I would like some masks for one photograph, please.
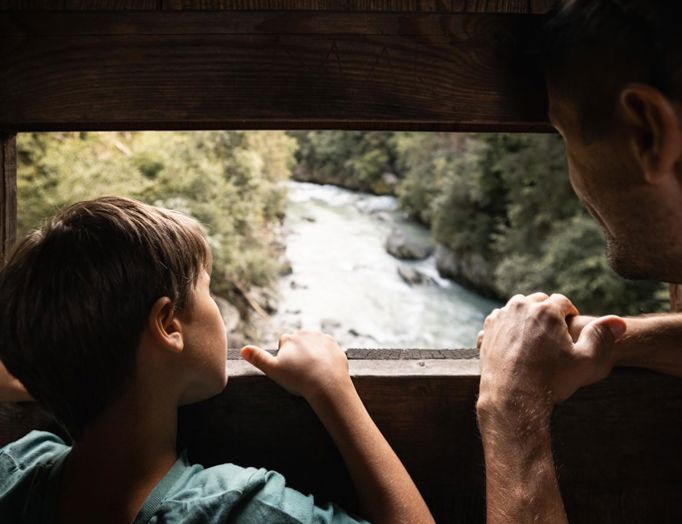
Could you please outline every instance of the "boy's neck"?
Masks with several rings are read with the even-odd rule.
[[[157,403],[152,400],[155,395],[145,395],[132,390],[121,397],[86,428],[82,437],[75,443],[67,458],[62,479],[59,500],[59,520],[64,522],[91,521],[93,514],[106,515],[111,522],[132,521],[151,492],[176,461],[177,404],[167,398],[159,397]]]

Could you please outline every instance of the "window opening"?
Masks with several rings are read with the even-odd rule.
[[[214,254],[212,289],[224,317],[231,349],[253,342],[272,349],[280,333],[302,328],[323,330],[334,336],[342,346],[356,348],[424,348],[439,349],[472,347],[486,314],[513,295],[540,290],[567,293],[586,314],[655,312],[667,308],[668,289],[657,283],[627,283],[608,268],[601,233],[575,197],[568,181],[560,138],[553,135],[532,135],[338,131],[200,131],[190,132],[31,133],[18,135],[18,230],[19,238],[65,204],[107,194],[127,196],[187,213],[203,223]]]

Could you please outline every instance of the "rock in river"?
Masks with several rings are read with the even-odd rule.
[[[397,269],[399,276],[409,285],[419,285],[432,282],[431,278],[414,268],[400,265]]]
[[[432,245],[409,237],[402,229],[394,228],[389,235],[386,241],[385,247],[388,253],[399,259],[406,260],[421,260],[427,258],[432,254],[434,249]]]

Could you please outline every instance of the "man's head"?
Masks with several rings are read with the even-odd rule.
[[[0,359],[25,386],[33,397],[47,407],[75,438],[136,378],[141,340],[160,340],[169,347],[188,345],[186,333],[201,324],[208,314],[211,328],[216,324],[217,308],[208,295],[208,273],[211,262],[210,251],[198,223],[183,215],[124,198],[106,197],[73,205],[57,215],[40,229],[28,235],[16,248],[0,275]],[[201,317],[198,321],[192,318],[196,310]]]
[[[682,18],[682,2],[662,0],[565,0],[558,4],[545,27],[543,47],[550,104],[550,117],[564,138],[572,183],[578,195],[592,214],[603,226],[607,239],[609,259],[616,270],[624,276],[632,278],[651,278],[682,283],[682,234],[682,104],[682,33],[677,26]]]

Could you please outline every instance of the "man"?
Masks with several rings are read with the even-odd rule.
[[[682,61],[682,34],[678,27],[682,13],[682,2],[659,0],[575,0],[561,2],[548,20],[544,38],[551,121],[564,139],[571,181],[578,196],[604,229],[610,263],[622,276],[682,283]],[[643,367],[682,377],[682,320],[676,314],[627,319],[611,316],[599,318],[582,317],[567,297],[538,293],[528,296],[514,296],[505,307],[489,315],[479,339],[481,354],[481,379],[477,413],[485,451],[489,522],[566,522],[551,451],[549,424],[553,406],[571,396],[578,388],[604,378],[615,365]]]

